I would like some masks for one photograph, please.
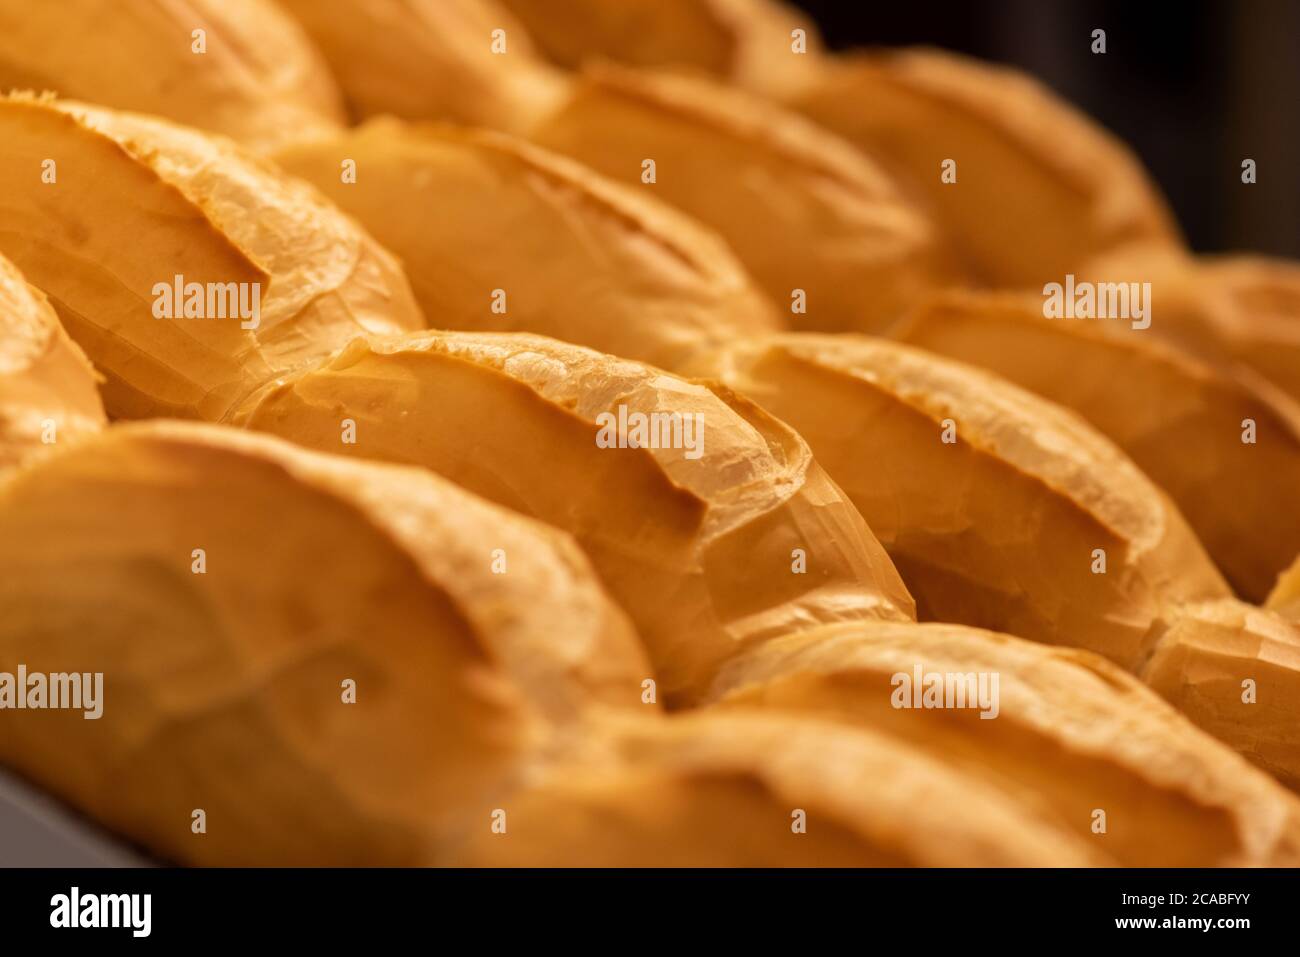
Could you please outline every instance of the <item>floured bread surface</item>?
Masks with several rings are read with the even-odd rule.
[[[819,468],[800,436],[729,390],[684,380],[647,366],[533,335],[437,333],[356,341],[327,364],[270,386],[243,406],[234,421],[318,448],[426,466],[489,498],[567,530],[578,539],[614,596],[628,610],[651,651],[667,701],[685,701],[702,688],[714,666],[746,644],[813,622],[872,617],[911,618],[911,600],[865,522]],[[356,441],[342,441],[350,421]]]
[[[27,456],[99,431],[106,421],[94,370],[83,353],[67,336],[44,296],[28,284],[12,263],[0,255],[0,469],[17,463]]]

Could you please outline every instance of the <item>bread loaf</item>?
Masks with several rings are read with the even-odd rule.
[[[1151,330],[1118,329],[1110,320],[1043,318],[1041,298],[1033,294],[949,294],[924,305],[894,334],[913,345],[994,371],[1006,379],[1077,412],[1124,450],[1172,498],[1239,595],[1262,601],[1280,571],[1300,550],[1300,517],[1292,507],[1296,487],[1300,487],[1300,409],[1286,397],[1227,370],[1196,360],[1155,335],[1155,322],[1165,317],[1157,298]],[[1255,423],[1254,441],[1244,441],[1246,422]]]
[[[988,866],[1082,866],[1114,863],[1095,842],[1087,842],[1046,821],[975,776],[871,730],[755,710],[735,713],[694,713],[661,722],[607,722],[605,759],[548,768],[533,785],[501,801],[508,825],[504,833],[491,833],[486,826],[472,831],[450,859],[458,865],[484,866],[960,866],[976,859]]]
[[[1002,287],[1033,286],[1064,279],[1065,274],[1106,249],[1135,240],[1178,246],[1177,228],[1160,194],[1127,148],[1027,75],[938,50],[912,49],[847,56],[826,64],[818,84],[793,98],[792,105],[872,156],[928,214],[953,246],[966,270],[983,283]],[[944,163],[954,162],[946,179]]]
[[[244,153],[231,142],[151,118],[70,103],[12,97],[0,101],[0,180],[11,185],[0,226],[0,250],[49,296],[67,330],[105,377],[104,402],[111,417],[157,416],[219,419],[238,398],[277,374],[329,355],[356,334],[423,328],[423,321],[396,260],[311,188]],[[52,161],[54,180],[42,182],[42,171]]]
[[[255,149],[270,149],[292,138],[328,134],[340,128],[343,116],[340,94],[321,57],[294,22],[270,0],[186,0],[180,4],[163,0],[63,0],[34,3],[29,0],[0,0],[0,94],[13,89],[46,90],[116,108],[144,112],[227,135]]]
[[[516,783],[542,757],[553,728],[594,707],[654,712],[640,697],[647,666],[628,623],[610,603],[568,537],[482,502],[425,472],[318,455],[269,438],[207,425],[159,422],[117,427],[0,478],[0,672],[102,675],[95,720],[88,710],[6,710],[0,760],[169,861],[205,864],[434,864],[437,845],[466,826],[459,814]],[[493,574],[493,549],[509,557],[506,574]],[[192,832],[194,809],[205,811],[207,833]]]
[[[529,136],[541,145],[568,155],[615,180],[630,183],[678,207],[724,236],[755,280],[799,326],[831,330],[879,330],[932,286],[951,281],[930,224],[902,200],[887,177],[849,144],[777,106],[701,79],[604,66],[585,71],[560,107],[538,119]]]
[[[564,78],[537,54],[525,30],[495,0],[277,0],[302,25],[328,60],[355,118],[387,113],[411,119],[444,119],[468,125],[514,130],[522,128],[563,92]]]
[[[504,134],[376,119],[344,136],[291,147],[275,157],[286,170],[313,183],[405,262],[418,304],[440,327],[481,331],[530,331],[670,368],[700,346],[780,328],[780,317],[719,238],[650,195],[603,178],[573,162]],[[339,166],[350,158],[357,166],[356,182],[342,182]]]
[[[0,471],[30,455],[59,443],[97,432],[102,428],[106,417],[97,391],[95,372],[81,350],[68,339],[43,294],[27,284],[13,264],[0,255]]]
[[[1080,270],[1080,279],[1096,283],[1140,282],[1149,284],[1151,308],[1150,331],[1173,342],[1213,364],[1240,374],[1247,369],[1300,402],[1300,333],[1296,332],[1300,306],[1300,268],[1255,257],[1200,258],[1165,248],[1136,244],[1112,251],[1089,262]]]
[[[1035,813],[1127,866],[1295,865],[1300,859],[1300,801],[1217,742],[1203,734],[1132,676],[1089,652],[1051,647],[957,625],[864,622],[815,628],[763,644],[728,664],[712,690],[719,707],[795,710],[889,736],[1032,807]],[[916,707],[924,690],[937,689],[928,706]],[[944,698],[948,687],[961,697]]]
[[[1300,628],[1280,615],[1234,600],[1192,604],[1167,612],[1153,654],[1141,670],[1141,677],[1205,730],[1231,746],[1294,790],[1300,790]]]
[[[504,5],[514,12],[549,59],[573,70],[594,59],[606,59],[641,67],[673,66],[697,70],[771,96],[791,95],[817,76],[822,45],[815,25],[794,6],[773,0],[618,0],[570,0],[562,5],[542,0],[503,0]]]
[[[1050,643],[1086,648],[1132,670],[1144,660],[1154,640],[1152,625],[1165,602],[1228,597],[1229,589],[1176,508],[1120,451],[1072,413],[979,370],[891,342],[860,337],[789,334],[736,343],[697,364],[699,373],[715,375],[800,431],[831,476],[857,506],[894,561],[917,602],[922,619],[965,623]]]
[[[866,524],[813,459],[797,433],[727,390],[688,382],[648,367],[534,335],[438,333],[357,340],[328,363],[270,385],[235,415],[236,423],[277,434],[315,448],[423,465],[486,497],[560,527],[575,535],[613,595],[629,613],[651,652],[665,702],[685,704],[706,687],[716,666],[747,645],[810,623],[880,617],[904,620],[914,618],[912,600]]]

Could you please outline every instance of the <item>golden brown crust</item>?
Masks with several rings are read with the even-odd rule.
[[[238,424],[273,432],[313,447],[424,465],[495,501],[566,529],[579,540],[613,594],[630,614],[651,651],[665,701],[684,703],[705,687],[715,666],[746,645],[817,621],[912,617],[912,601],[867,525],[815,463],[800,436],[742,398],[635,363],[536,336],[441,332],[356,342],[322,367],[275,384],[253,399],[235,416]],[[680,440],[637,448],[601,447],[638,415],[677,416]],[[355,423],[356,444],[340,443],[345,419]]]
[[[1293,790],[1300,790],[1300,627],[1278,614],[1233,600],[1193,604],[1168,611],[1163,622],[1160,640],[1140,676],[1202,728],[1230,745]]]
[[[913,49],[856,55],[827,66],[819,84],[795,97],[792,105],[869,153],[910,192],[951,240],[973,278],[997,286],[1030,286],[1063,279],[1067,272],[1107,248],[1138,239],[1177,246],[1177,230],[1164,202],[1139,164],[1119,142],[1024,74],[936,50]],[[955,160],[956,182],[943,182],[941,163]]]
[[[42,293],[27,284],[13,264],[0,255],[0,470],[51,446],[99,431],[106,421],[97,386],[97,375],[84,354],[68,337]]]
[[[631,70],[605,65],[585,71],[561,107],[539,120],[529,136],[547,148],[569,155],[603,174],[664,199],[720,233],[756,281],[797,322],[830,329],[880,329],[927,289],[948,280],[930,224],[900,199],[888,178],[845,142],[786,110],[701,78]],[[655,163],[653,184],[642,180],[650,160]]]
[[[312,182],[404,260],[422,310],[438,327],[479,331],[530,331],[669,368],[700,345],[779,328],[778,315],[717,236],[654,198],[608,180],[567,159],[505,134],[375,119],[344,137],[296,146],[276,156],[283,168]],[[341,183],[339,169],[344,158],[357,163],[357,182]]]
[[[1239,595],[1262,600],[1282,567],[1300,550],[1300,518],[1291,506],[1300,480],[1300,407],[1271,390],[1262,390],[1233,371],[1201,362],[1159,337],[1157,326],[1167,319],[1163,301],[1154,296],[1150,330],[1119,329],[1109,320],[1043,318],[1041,298],[1034,295],[965,293],[940,296],[921,306],[893,335],[920,348],[989,369],[1010,381],[1077,412],[1118,445],[1171,496]],[[1256,423],[1256,442],[1243,443],[1243,421]]]
[[[721,706],[794,710],[883,733],[1035,806],[1038,816],[1091,843],[1126,866],[1294,865],[1300,858],[1300,801],[1199,730],[1133,677],[1089,652],[1051,647],[957,625],[865,622],[813,629],[763,644],[727,665],[712,692]],[[915,708],[916,694],[933,678],[964,693],[945,707]],[[1098,811],[1104,812],[1104,831],[1097,831]]]
[[[502,800],[506,832],[492,834],[484,822],[451,857],[455,864],[479,866],[963,866],[977,860],[989,866],[1084,866],[1115,863],[1097,844],[1078,839],[981,780],[874,731],[764,711],[738,709],[734,712],[698,712],[655,723],[624,721],[607,723],[602,759],[552,766],[527,788]],[[960,812],[955,814],[949,796],[961,794]]]
[[[442,120],[514,131],[524,128],[562,94],[564,79],[536,54],[524,28],[494,0],[365,0],[278,0],[303,26],[328,61],[355,118],[389,114],[410,119]]]
[[[125,4],[114,0],[61,0],[57,3],[30,3],[25,0],[0,0],[0,92],[16,89],[46,90],[115,108],[153,114],[230,136],[255,150],[269,150],[294,138],[329,134],[339,129],[343,119],[340,95],[321,57],[295,24],[272,0],[137,0]],[[202,52],[196,52],[194,32],[204,30]]]
[[[845,490],[887,548],[916,599],[923,618],[972,624],[1052,643],[1088,648],[1132,669],[1142,661],[1154,637],[1148,631],[1165,601],[1228,596],[1228,588],[1173,505],[1122,453],[1073,414],[983,372],[894,343],[864,337],[788,334],[732,345],[692,367],[722,379],[798,429],[837,484]]]
[[[70,103],[13,97],[0,101],[0,168],[7,182],[19,184],[7,197],[0,248],[49,296],[69,332],[105,376],[104,403],[115,418],[163,415],[216,419],[230,404],[275,374],[326,356],[354,334],[420,328],[424,323],[396,260],[307,186],[244,153],[231,142],[149,118]],[[157,318],[160,288],[175,286],[175,276],[204,287],[258,292],[261,308],[258,317],[185,318],[174,301],[172,318]],[[44,184],[32,172],[54,157],[58,180]]]
[[[639,697],[646,666],[630,629],[565,536],[482,502],[425,472],[317,455],[266,437],[195,423],[149,423],[118,427],[10,473],[0,486],[0,654],[34,672],[102,672],[101,717],[87,721],[79,711],[7,711],[0,758],[167,859],[190,863],[406,864],[434,862],[439,835],[456,832],[474,802],[513,787],[546,746],[548,721],[568,721],[583,710],[606,706],[654,713]],[[192,808],[205,809],[211,830],[197,837],[190,829]],[[508,573],[493,574],[493,547],[508,553]]]
[[[1150,299],[1153,304],[1151,331],[1238,377],[1253,378],[1256,390],[1277,389],[1300,402],[1300,289],[1300,268],[1286,261],[1250,256],[1198,257],[1168,249],[1139,244],[1119,248],[1086,264],[1079,278],[1097,282],[1150,282]]]
[[[692,68],[770,96],[791,95],[817,75],[821,50],[820,38],[812,21],[794,6],[774,0],[621,0],[617,4],[595,0],[573,0],[559,5],[542,0],[503,0],[503,4],[517,16],[549,59],[566,68],[577,69],[592,60],[607,59],[632,66]],[[795,30],[802,31],[803,52],[795,52]]]

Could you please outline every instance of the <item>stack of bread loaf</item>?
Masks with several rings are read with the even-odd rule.
[[[0,763],[159,859],[193,865],[1300,865],[1300,472],[1300,264],[1189,253],[1159,195],[1127,149],[1025,76],[931,50],[828,55],[804,17],[768,0],[186,0],[0,0],[0,674],[104,674],[103,716],[33,707],[0,709]],[[1152,283],[1150,326],[1045,316],[1042,287],[1065,279]]]

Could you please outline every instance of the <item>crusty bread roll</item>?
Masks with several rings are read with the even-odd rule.
[[[1021,386],[1076,411],[1119,446],[1172,497],[1237,593],[1261,601],[1284,566],[1300,551],[1300,516],[1292,506],[1300,480],[1300,409],[1284,395],[1189,356],[1156,336],[1155,324],[1163,317],[1161,301],[1153,296],[1153,324],[1149,330],[1118,329],[1110,320],[1043,318],[1043,300],[1035,294],[944,294],[919,308],[894,335],[913,345],[988,369]],[[1243,443],[1243,421],[1256,423],[1255,443]]]
[[[747,645],[810,623],[880,617],[901,620],[914,618],[912,600],[867,525],[813,459],[804,441],[792,430],[726,389],[694,384],[646,366],[537,336],[435,332],[355,341],[334,358],[307,372],[283,378],[252,398],[233,418],[238,424],[279,434],[311,447],[427,466],[479,494],[568,530],[578,539],[611,592],[631,616],[651,652],[664,701],[685,704],[706,687],[716,666]],[[657,413],[653,434],[637,433]],[[355,442],[345,444],[350,422]]]
[[[1167,612],[1154,653],[1141,669],[1140,676],[1202,728],[1228,744],[1291,788],[1300,791],[1300,627],[1283,615],[1233,600],[1186,605]]]
[[[848,143],[783,109],[704,79],[603,66],[585,71],[559,109],[539,118],[530,135],[538,144],[571,156],[601,173],[672,203],[724,236],[754,279],[799,326],[829,330],[878,331],[929,288],[950,281],[930,224],[900,198],[889,179]],[[654,183],[646,183],[648,161],[654,161]]]
[[[571,161],[504,134],[381,119],[339,137],[291,147],[275,156],[282,168],[313,183],[404,261],[420,308],[439,328],[535,332],[669,368],[699,346],[781,327],[774,305],[755,287],[721,239],[645,192],[612,182]],[[356,182],[343,182],[339,169],[347,159],[357,164]]]
[[[994,286],[1022,286],[1062,280],[1067,272],[1108,247],[1139,239],[1177,246],[1177,229],[1162,198],[1127,147],[1025,74],[937,50],[911,49],[854,55],[828,62],[817,85],[791,102],[806,115],[860,147],[880,163],[930,215],[973,276]],[[956,182],[942,181],[944,161],[956,162]]]
[[[563,90],[564,78],[537,54],[523,26],[493,0],[277,0],[303,26],[327,59],[355,117],[387,113],[412,119],[444,119],[470,125],[512,130],[523,128],[537,111],[546,109]]]
[[[1150,284],[1151,331],[1174,342],[1210,362],[1242,375],[1242,366],[1300,402],[1300,266],[1258,257],[1195,257],[1177,250],[1135,243],[1094,259],[1081,269],[1079,278],[1091,282],[1142,282]]]
[[[0,471],[31,454],[100,430],[106,418],[96,385],[96,374],[84,354],[67,336],[43,294],[27,284],[13,264],[0,255]]]
[[[766,643],[732,661],[721,673],[712,693],[721,707],[792,709],[892,736],[960,772],[1007,791],[1068,832],[1093,843],[1121,864],[1135,866],[1192,866],[1295,865],[1300,862],[1300,801],[1220,744],[1200,732],[1136,679],[1097,656],[956,625],[863,622],[819,627]],[[914,695],[935,680],[961,690],[963,707],[916,708]],[[992,692],[983,703],[971,691],[979,687]],[[1105,831],[1098,832],[1098,811],[1104,812]]]
[[[789,96],[802,89],[817,76],[821,41],[814,23],[793,5],[772,0],[571,0],[558,4],[551,0],[503,0],[550,60],[574,70],[589,61],[602,58],[641,67],[672,66],[695,69],[771,96]]]
[[[274,375],[328,355],[354,335],[422,328],[424,323],[397,261],[311,188],[241,151],[232,142],[151,118],[70,103],[12,97],[0,101],[0,180],[10,184],[0,250],[50,297],[68,331],[105,376],[104,401],[110,416],[131,418],[158,415],[219,419],[233,402]],[[250,307],[256,292],[261,307],[256,319],[186,317],[179,313],[189,297],[169,293],[178,276],[208,292],[234,290]],[[41,182],[45,161],[53,161],[53,182]],[[175,318],[157,318],[170,299]]]
[[[958,622],[1098,652],[1130,670],[1142,663],[1156,637],[1149,629],[1165,602],[1229,597],[1229,589],[1174,505],[1123,453],[1074,414],[989,374],[897,343],[863,337],[790,334],[735,343],[696,364],[697,373],[715,375],[800,431],[830,475],[855,503],[896,563],[924,619]]]
[[[269,149],[296,137],[330,134],[338,129],[344,119],[340,95],[324,61],[293,21],[270,0],[129,0],[62,0],[34,3],[29,0],[0,0],[0,94],[15,88],[47,91],[116,108],[149,113],[230,136],[255,149]]]
[[[549,767],[532,786],[501,800],[506,830],[490,832],[487,814],[449,859],[455,864],[479,866],[957,866],[1083,866],[1114,863],[1101,844],[1072,835],[984,781],[942,760],[870,730],[765,711],[697,712],[654,723],[627,719],[607,723],[606,759]]]
[[[460,814],[517,785],[548,748],[549,729],[593,707],[652,715],[639,689],[648,667],[632,632],[568,537],[490,505],[421,470],[350,461],[300,450],[276,440],[210,425],[161,422],[119,426],[0,477],[0,665],[6,672],[103,674],[96,720],[84,710],[6,710],[0,760],[167,860],[201,864],[403,864],[436,862],[435,847],[465,827]],[[492,550],[500,547],[508,557],[507,573],[494,575]],[[207,833],[192,832],[194,809],[205,811]]]

